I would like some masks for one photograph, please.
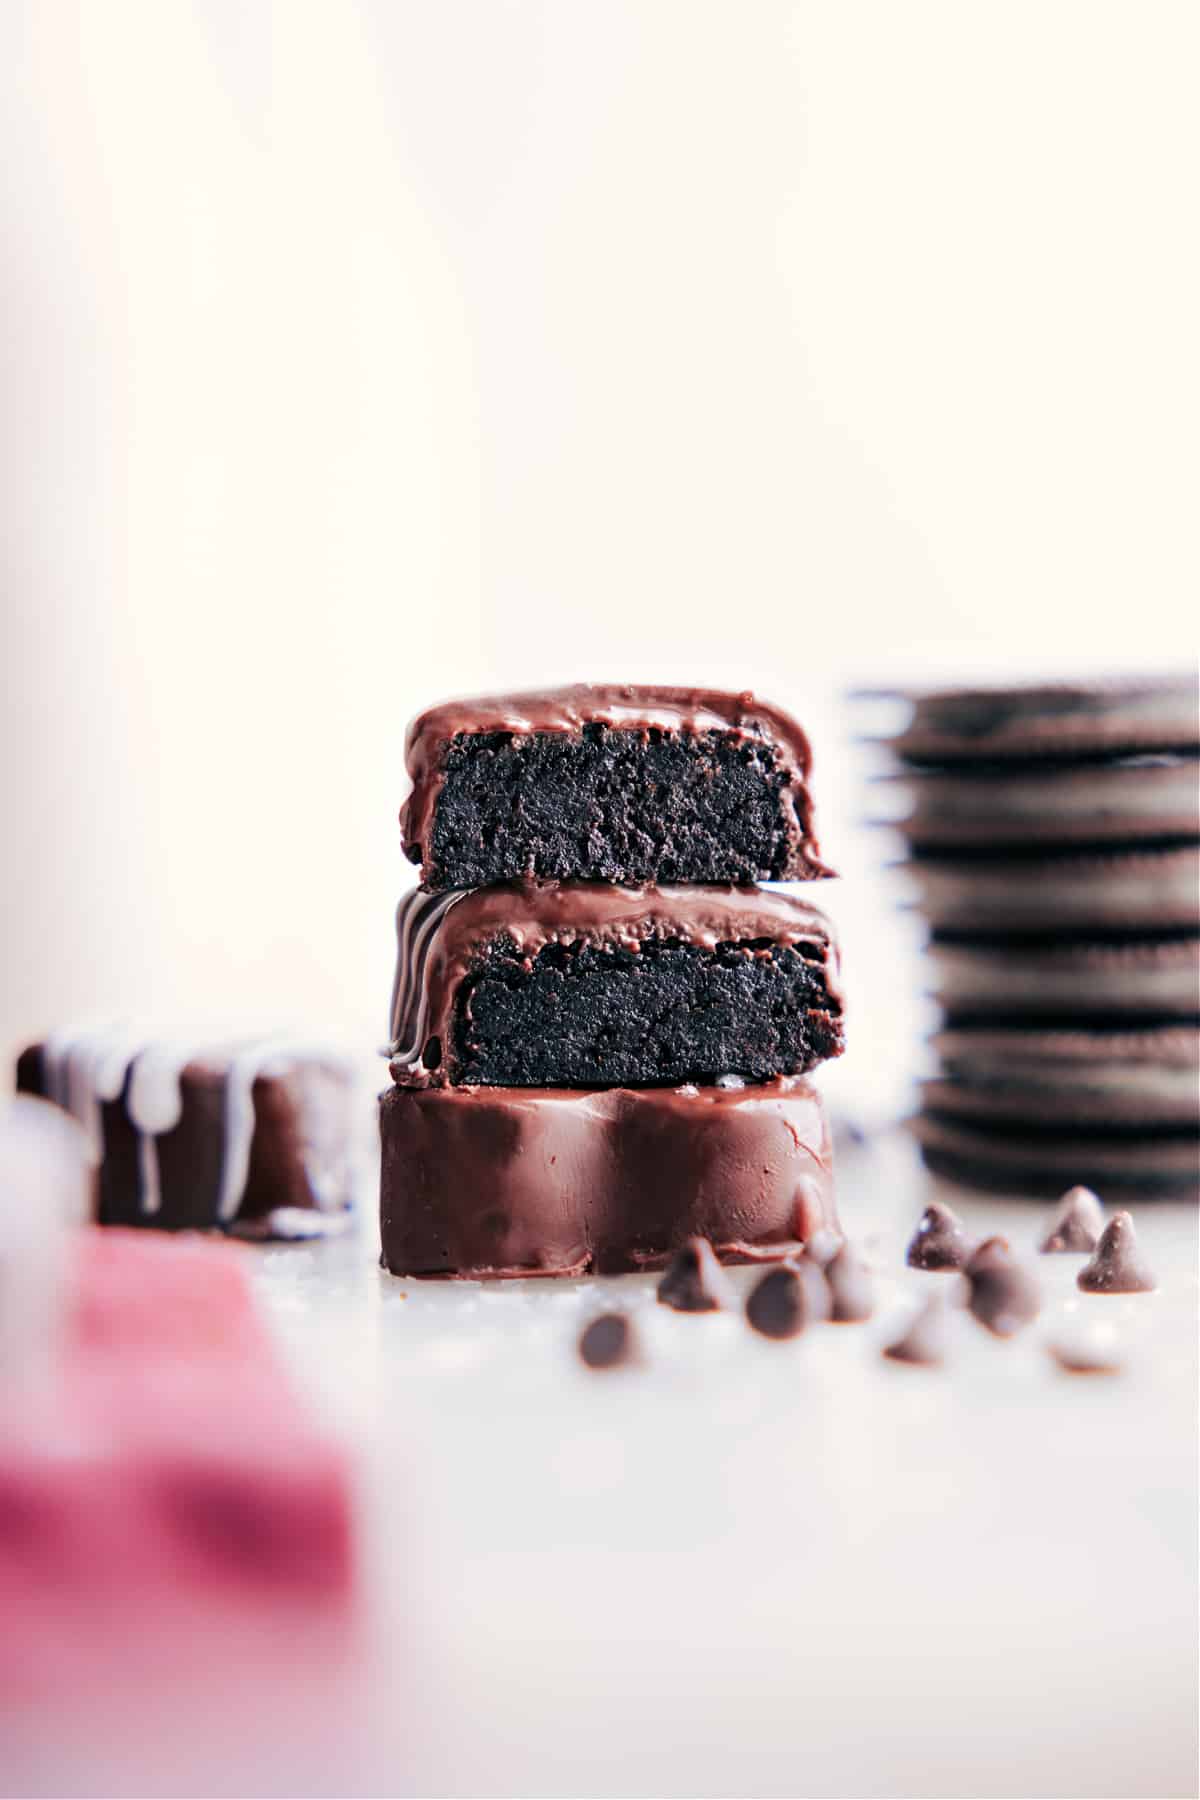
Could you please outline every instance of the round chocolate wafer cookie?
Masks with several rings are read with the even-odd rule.
[[[1042,933],[1200,930],[1200,846],[1188,846],[1107,853],[921,857],[904,865],[917,890],[919,907],[934,931],[1013,935]]]
[[[964,1185],[989,1191],[1043,1198],[1057,1197],[1067,1185],[1078,1183],[1123,1200],[1161,1198],[1200,1199],[1200,1137],[1190,1133],[1106,1133],[1067,1129],[1062,1131],[979,1123],[922,1113],[909,1122],[927,1167],[934,1173]]]
[[[1200,836],[1200,763],[1193,754],[1119,758],[1098,763],[1064,764],[1053,762],[945,770],[914,770],[879,777],[873,789],[875,824],[890,825],[914,848],[993,846],[1023,847],[1035,842],[1062,844],[1123,844]]]
[[[1200,747],[1200,699],[1195,671],[1162,677],[1139,677],[989,688],[898,688],[861,691],[857,698],[908,703],[908,722],[884,740],[898,759],[920,763],[951,763],[1052,756],[1071,757],[1195,749]]]
[[[1004,1073],[948,1074],[921,1082],[922,1105],[926,1111],[973,1121],[1007,1121],[1018,1127],[1030,1123],[1085,1129],[1118,1125],[1200,1129],[1200,1089],[1195,1068],[1157,1068],[1098,1062],[1093,1064],[1037,1065]]]
[[[945,1074],[967,1078],[1014,1074],[1033,1077],[1119,1065],[1135,1076],[1142,1071],[1186,1074],[1200,1070],[1200,1029],[1182,1022],[1142,1029],[1135,1026],[1107,1027],[1097,1022],[1094,1026],[1068,1028],[1044,1027],[1032,1024],[988,1025],[964,1028],[946,1027],[929,1039]]]
[[[1032,1020],[1042,1017],[1136,1021],[1147,1017],[1193,1019],[1200,1015],[1200,936],[1183,936],[1122,943],[1032,943],[1020,940],[976,943],[933,942],[927,952],[935,996],[950,1019],[1013,1017]]]

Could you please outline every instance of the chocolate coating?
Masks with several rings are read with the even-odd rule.
[[[392,1087],[380,1097],[382,1265],[396,1274],[477,1278],[662,1268],[692,1236],[706,1237],[724,1262],[774,1260],[792,1253],[822,1226],[836,1226],[829,1138],[820,1096],[803,1078],[786,1078],[757,1087],[605,1090]]]
[[[432,1085],[475,1083],[500,1086],[669,1086],[736,1073],[751,1079],[802,1073],[843,1045],[837,948],[826,916],[794,895],[757,888],[690,886],[631,888],[595,883],[511,883],[455,896],[410,892],[397,908],[397,966],[392,1013],[393,1076]]]
[[[811,759],[807,738],[794,719],[752,696],[705,689],[578,684],[559,689],[445,702],[421,714],[409,727],[405,757],[412,787],[400,815],[405,848],[429,888],[468,887],[523,876],[620,880],[810,879],[827,875],[813,833],[807,782]],[[761,808],[758,829],[750,827],[746,806]],[[694,776],[686,804],[675,805]]]

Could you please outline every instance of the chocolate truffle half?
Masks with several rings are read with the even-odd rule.
[[[832,928],[825,916],[793,895],[752,888],[688,886],[629,888],[592,883],[523,883],[442,896],[413,891],[397,911],[398,955],[391,1024],[394,1077],[412,1083],[508,1087],[669,1086],[733,1076],[755,1081],[804,1072],[843,1049],[842,1006]]]
[[[423,713],[409,728],[405,757],[412,787],[400,815],[405,848],[428,889],[469,888],[529,877],[620,882],[739,882],[826,877],[813,831],[808,784],[810,753],[805,733],[786,713],[743,694],[693,688],[578,685],[551,691],[447,702]]]

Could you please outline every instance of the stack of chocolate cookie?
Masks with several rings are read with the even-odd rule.
[[[820,1100],[805,1074],[843,1048],[837,953],[828,919],[796,895],[755,884],[827,877],[812,830],[807,739],[791,718],[743,693],[580,685],[566,690],[442,705],[416,719],[407,741],[411,793],[401,814],[406,852],[421,869],[421,885],[399,903],[390,1049],[393,1084],[381,1097],[383,1266],[402,1275],[474,1277],[564,1275],[661,1267],[688,1238],[704,1236],[727,1261],[784,1257],[834,1221],[829,1135]]]
[[[918,904],[930,929],[929,962],[943,1022],[933,1041],[940,1072],[924,1084],[916,1131],[927,1166],[952,1178],[989,1189],[1050,1195],[1075,1182],[1136,1197],[1196,1192],[1200,1123],[1200,726],[1195,676],[986,690],[901,691],[881,697],[907,702],[907,722],[885,740],[895,766],[884,787],[902,802],[889,820],[905,838]]]

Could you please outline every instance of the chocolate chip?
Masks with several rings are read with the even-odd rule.
[[[1084,1292],[1101,1294],[1151,1292],[1157,1287],[1157,1281],[1142,1257],[1138,1246],[1132,1217],[1127,1211],[1117,1213],[1104,1228],[1090,1260],[1077,1276],[1077,1285]]]
[[[844,1242],[839,1233],[827,1227],[819,1227],[805,1243],[804,1255],[825,1269]]]
[[[677,1251],[658,1286],[657,1297],[660,1302],[676,1310],[687,1312],[707,1312],[729,1308],[734,1299],[734,1291],[709,1242],[701,1237],[693,1237]]]
[[[973,1254],[966,1266],[965,1272],[969,1288],[968,1307],[976,1319],[995,1335],[1006,1338],[1013,1335],[1037,1316],[1040,1306],[1040,1293],[1037,1283],[1029,1272],[1013,1260],[1009,1243],[1003,1237],[994,1237],[985,1241]]]
[[[1117,1353],[1084,1340],[1075,1341],[1063,1339],[1052,1341],[1047,1344],[1048,1353],[1064,1371],[1074,1374],[1095,1374],[1112,1375],[1120,1372],[1123,1365]]]
[[[1043,1253],[1088,1253],[1094,1249],[1103,1228],[1102,1203],[1093,1191],[1083,1186],[1074,1186],[1063,1195],[1048,1232],[1038,1248]]]
[[[892,1360],[916,1365],[935,1366],[944,1362],[948,1334],[946,1306],[940,1294],[930,1298],[911,1321],[907,1329],[900,1337],[884,1348],[883,1355]]]
[[[809,1325],[829,1318],[831,1307],[830,1293],[824,1274],[816,1263],[802,1256],[775,1267],[765,1274],[752,1290],[747,1302],[746,1315],[751,1326],[762,1335],[775,1339],[786,1339],[798,1335]]]
[[[861,1322],[870,1318],[874,1310],[874,1298],[873,1285],[865,1267],[848,1244],[843,1244],[826,1266],[825,1273],[832,1300],[831,1318],[833,1322]]]
[[[947,1206],[934,1202],[925,1209],[907,1249],[906,1261],[909,1266],[926,1271],[957,1270],[963,1268],[971,1256],[972,1248],[959,1217]]]
[[[599,1369],[612,1367],[631,1360],[634,1348],[632,1328],[627,1316],[616,1313],[607,1313],[595,1317],[584,1330],[579,1341],[579,1354],[588,1367]]]

